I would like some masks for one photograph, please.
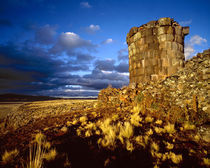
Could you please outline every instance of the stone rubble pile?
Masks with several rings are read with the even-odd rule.
[[[166,87],[173,89],[169,94],[171,95],[169,96],[176,98],[175,101],[176,104],[182,106],[184,102],[188,103],[186,102],[192,101],[193,96],[196,96],[198,100],[198,104],[201,109],[209,114],[210,114],[210,84],[209,86],[210,80],[210,49],[206,50],[202,53],[198,53],[197,56],[196,56],[191,59],[186,61],[185,63],[185,67],[173,75],[162,82],[163,86]]]

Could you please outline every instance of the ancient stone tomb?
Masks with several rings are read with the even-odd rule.
[[[170,18],[161,18],[156,21],[151,21],[139,27],[135,27],[131,28],[127,36],[126,40],[128,45],[129,55],[129,65],[130,79],[130,83],[137,83],[146,82],[152,80],[160,80],[175,73],[180,68],[184,66],[184,59],[185,61],[184,52],[184,38],[189,32],[189,27],[181,27],[177,22]]]

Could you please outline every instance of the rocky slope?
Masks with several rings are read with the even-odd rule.
[[[162,81],[156,82],[141,83],[137,84],[134,83],[127,87],[123,87],[122,89],[109,88],[102,90],[99,94],[99,100],[104,103],[110,103],[115,104],[121,106],[127,106],[132,105],[135,101],[136,96],[140,94],[151,94],[155,98],[159,98],[164,95],[164,99],[166,99],[172,104],[178,105],[182,108],[187,108],[196,112],[200,111],[204,111],[206,115],[208,115],[207,120],[210,121],[210,100],[209,96],[210,92],[210,48],[202,53],[198,53],[198,55],[185,62],[185,67],[179,70],[178,72]]]

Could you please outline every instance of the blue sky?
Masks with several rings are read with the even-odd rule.
[[[210,34],[209,10],[210,4],[210,0],[178,0],[174,1],[166,0],[94,0],[87,1],[67,0],[0,0],[0,93],[14,93],[40,95],[61,96],[71,97],[72,96],[97,96],[99,90],[105,88],[110,84],[114,87],[121,87],[129,83],[128,74],[128,57],[126,39],[126,35],[132,26],[140,26],[152,20],[157,20],[162,17],[169,17],[173,18],[183,26],[190,26],[190,33],[185,39],[185,53],[186,59],[190,58],[198,52],[209,48]]]

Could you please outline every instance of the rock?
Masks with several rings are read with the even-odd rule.
[[[164,18],[160,18],[158,21],[158,22],[160,26],[171,25],[172,23],[172,22],[171,18],[166,17]]]
[[[208,143],[210,143],[210,125],[203,125],[202,127],[198,128],[198,132],[202,140]]]

